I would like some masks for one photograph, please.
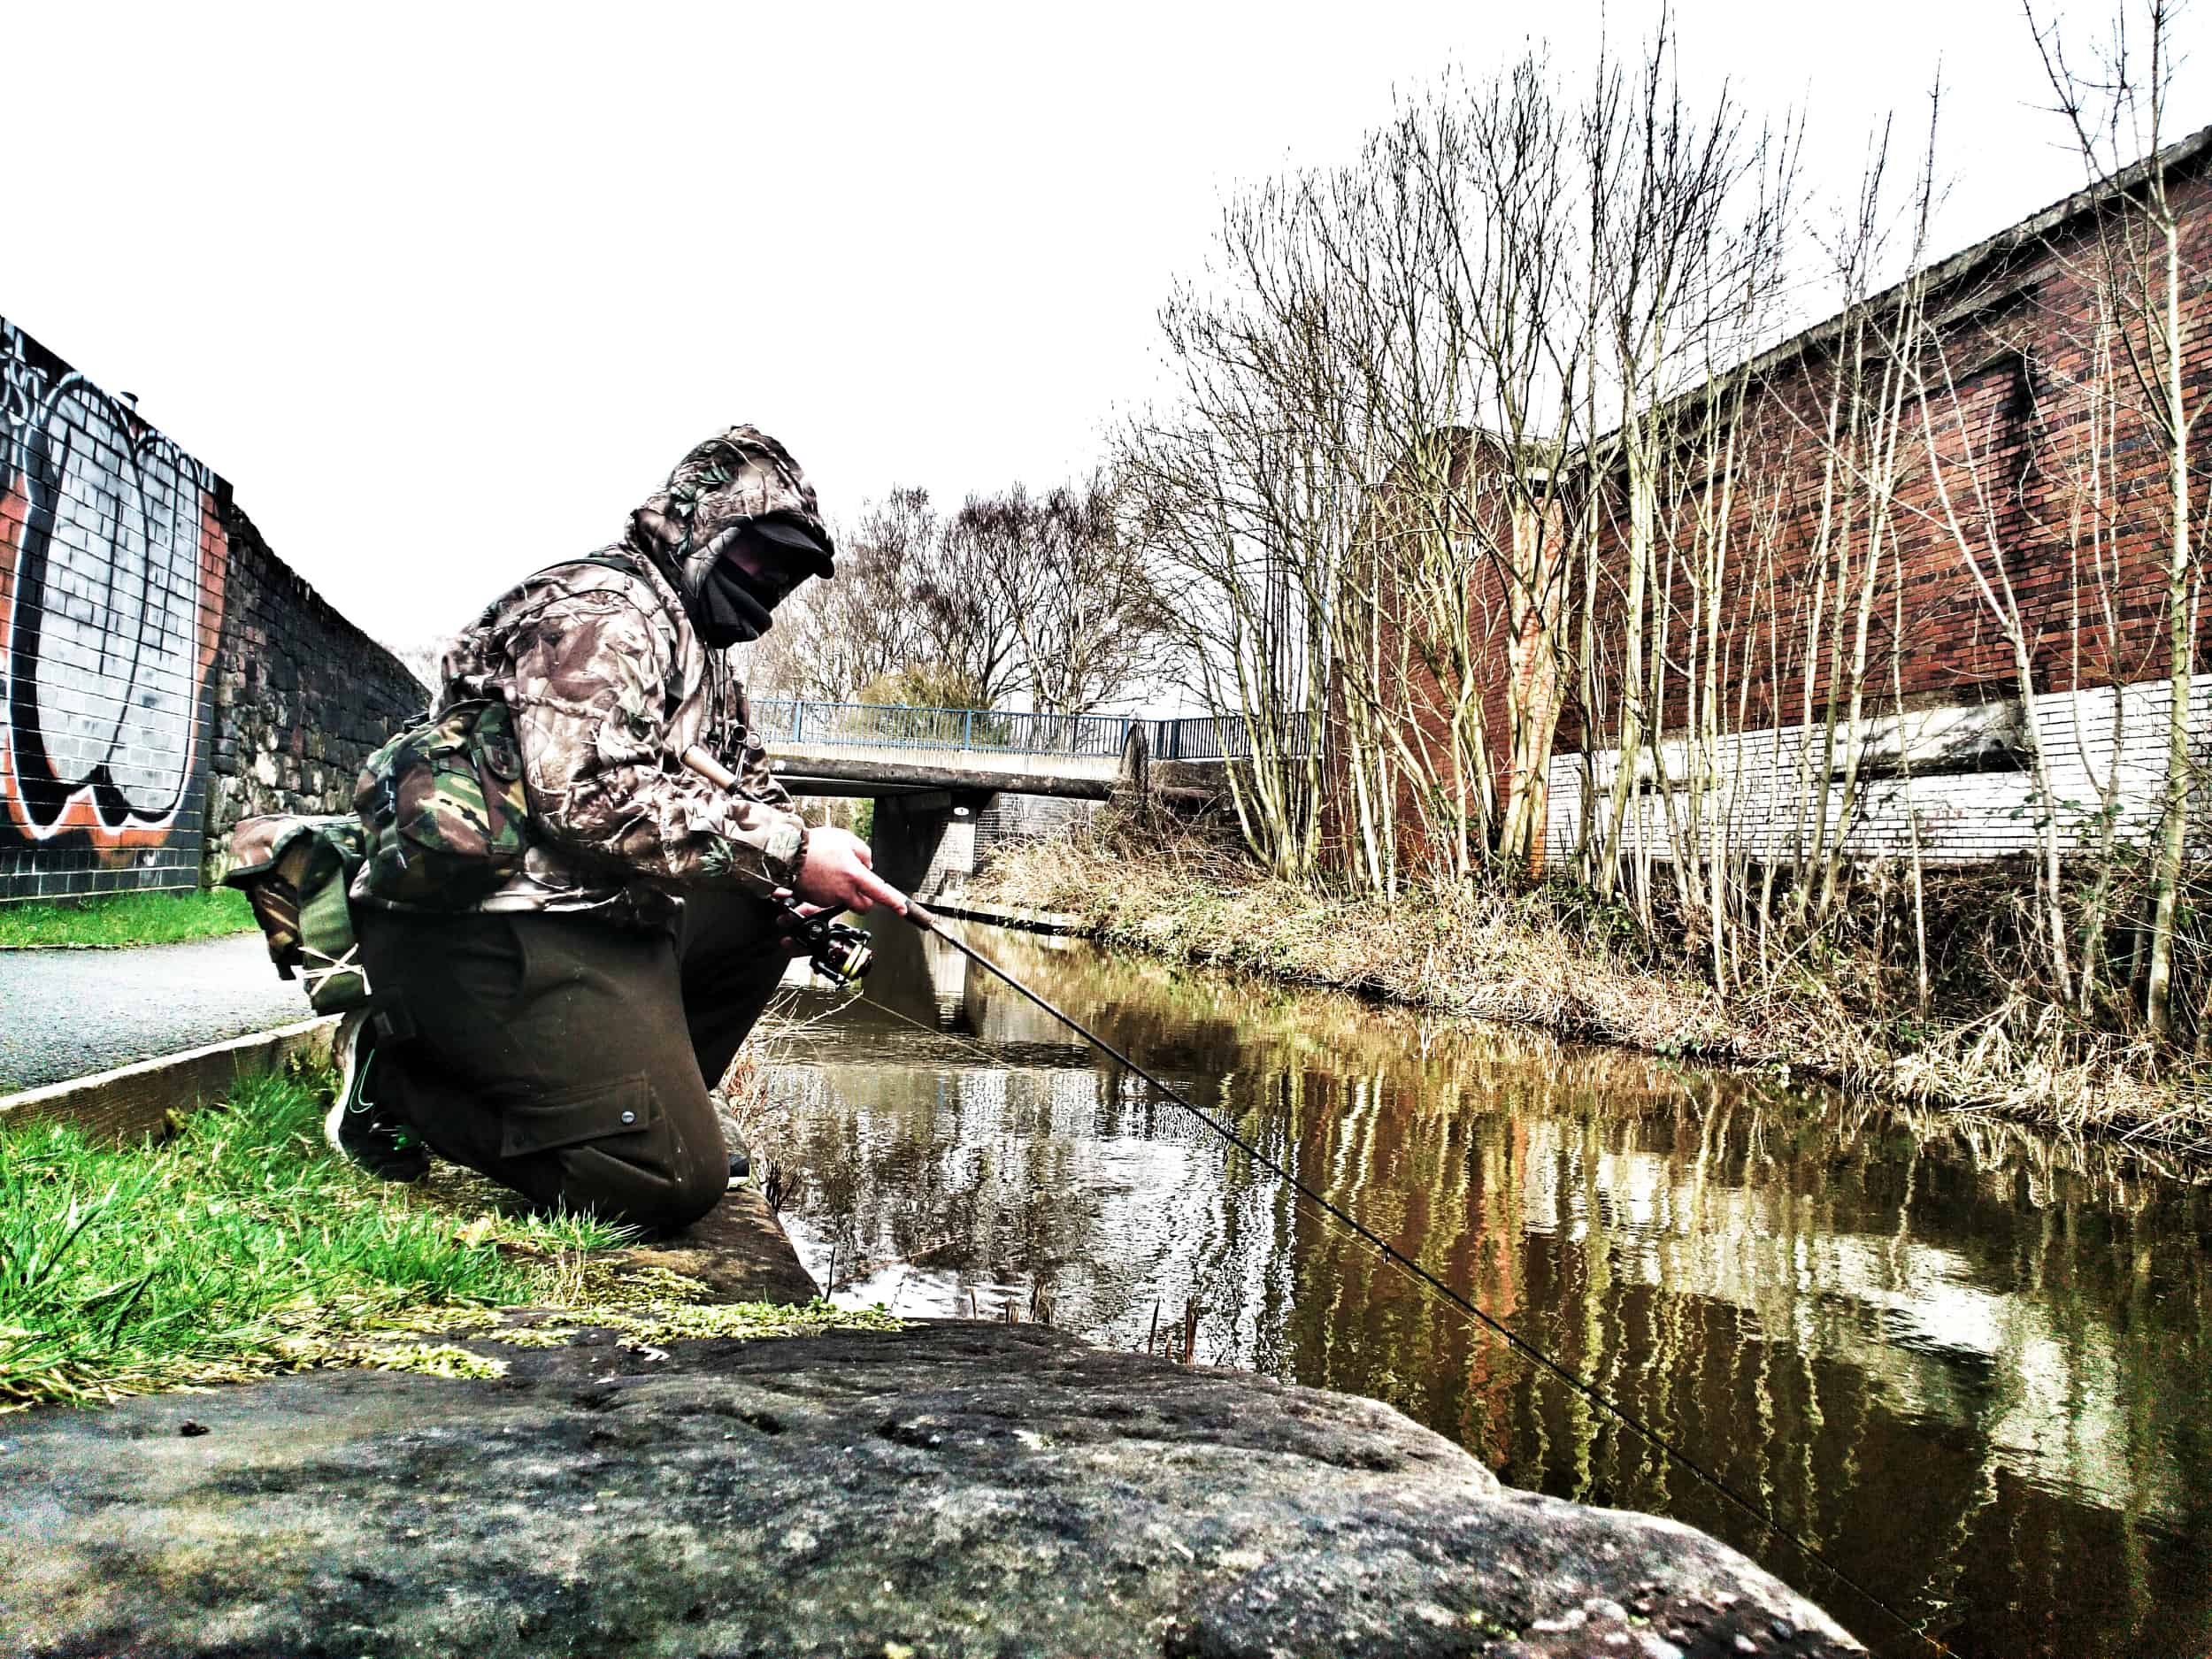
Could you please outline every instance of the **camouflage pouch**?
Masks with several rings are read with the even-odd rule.
[[[520,871],[526,852],[528,805],[510,710],[496,700],[457,703],[391,739],[370,758],[357,783],[355,805],[368,841],[367,859],[356,880],[355,895],[373,902],[404,908],[446,910],[465,909]]]
[[[367,836],[356,818],[270,814],[241,820],[231,837],[232,865],[222,881],[246,893],[280,978],[303,979],[311,1006],[319,1013],[342,1012],[366,1002],[370,988],[358,961],[347,893],[366,852]]]

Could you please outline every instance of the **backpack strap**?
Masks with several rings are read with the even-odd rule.
[[[559,565],[546,567],[549,570],[569,565],[582,564],[596,565],[622,572],[649,581],[643,567],[634,557],[604,549],[581,557],[561,561]]]
[[[316,848],[316,873],[302,895],[299,907],[300,978],[303,980],[312,1006],[319,1012],[340,1011],[365,1002],[372,992],[368,976],[357,956],[358,943],[348,901],[352,870],[345,855],[335,846],[325,845]]]

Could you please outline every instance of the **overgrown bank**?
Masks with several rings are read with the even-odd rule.
[[[2031,991],[2009,986],[1986,936],[1960,940],[1961,967],[1945,997],[1925,1010],[1890,994],[1880,941],[1839,935],[1816,961],[1801,951],[1754,985],[1724,996],[1694,969],[1689,950],[1657,949],[1626,911],[1563,884],[1510,893],[1463,885],[1414,887],[1395,901],[1326,893],[1268,877],[1247,858],[1196,839],[1107,834],[1012,848],[999,855],[970,893],[980,902],[1068,913],[1088,936],[1183,961],[1238,969],[1447,1013],[1536,1025],[1566,1037],[1730,1064],[1771,1067],[1919,1105],[2002,1116],[2060,1129],[2212,1153],[2212,1088],[2198,1067],[2158,1066],[2148,1044],[2091,1029]]]
[[[330,1096],[328,1074],[246,1079],[226,1103],[189,1115],[165,1143],[128,1148],[97,1142],[51,1121],[0,1129],[0,1413],[53,1402],[88,1403],[330,1364],[477,1377],[501,1374],[505,1362],[459,1345],[463,1336],[511,1348],[557,1347],[586,1325],[615,1330],[626,1342],[789,1334],[886,1321],[872,1314],[743,1302],[709,1303],[710,1287],[626,1251],[630,1233],[581,1217],[521,1214],[491,1182],[444,1163],[411,1187],[380,1182],[326,1151],[318,1129]]]

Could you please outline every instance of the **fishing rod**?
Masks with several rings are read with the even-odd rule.
[[[1128,1069],[1252,1161],[1380,1253],[1386,1260],[1506,1342],[1512,1349],[1586,1400],[1617,1419],[1650,1445],[1689,1471],[1748,1518],[1783,1540],[1937,1654],[1949,1655],[1954,1649],[1917,1625],[1791,1527],[1751,1501],[1656,1429],[1481,1308],[1186,1096],[1101,1035],[944,927],[939,918],[909,897],[902,914],[917,929],[934,936]],[[849,979],[816,957],[815,966],[828,978],[856,987],[869,964],[864,956]]]

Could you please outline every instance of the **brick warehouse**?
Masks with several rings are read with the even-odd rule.
[[[238,817],[278,807],[326,812],[348,808],[357,766],[389,730],[420,709],[426,693],[398,661],[342,618],[269,550],[222,479],[12,324],[0,319],[0,902],[199,885]]]
[[[2212,396],[2212,129],[2207,129],[1764,353],[1744,371],[1740,403],[1696,394],[1670,407],[1674,483],[1662,506],[1646,620],[1647,650],[1663,657],[1623,818],[1621,853],[1663,856],[1686,835],[1731,856],[1791,860],[1838,838],[1850,854],[1970,861],[2027,850],[2049,809],[2078,848],[2107,821],[2139,838],[2156,822],[2166,770],[2165,559],[2171,543],[2167,449],[2126,387],[2127,363],[2099,325],[2110,237],[2124,221],[2124,196],[2159,168],[2180,224],[2183,395],[2191,411]],[[1593,606],[1566,559],[1525,564],[1528,534],[1492,536],[1525,550],[1470,565],[1471,608],[1483,621],[1472,667],[1499,814],[1517,791],[1533,794],[1539,861],[1570,861],[1603,815],[1619,769],[1627,536],[1617,477],[1601,477]],[[1909,300],[1922,307],[1925,396],[1891,402],[1886,511],[1870,507],[1863,461],[1832,465],[1831,404],[1847,359],[1875,405],[1885,367],[1880,330]],[[1553,741],[1513,749],[1515,703],[1559,711]],[[2212,675],[2193,679],[2188,727],[2197,750],[2212,745]],[[2195,522],[2202,526],[2206,428],[2199,423],[2187,454]],[[1686,565],[1717,549],[1717,603],[1705,607]],[[1478,499],[1496,447],[1470,439],[1466,456]],[[2001,611],[2017,616],[2030,672],[2025,695]],[[1708,643],[1701,669],[1682,672],[1683,636],[1694,627]],[[1586,627],[1601,642],[1585,672],[1576,655]],[[2207,624],[2200,592],[2189,625],[2201,646]],[[2032,764],[2038,753],[2050,781],[2047,809]],[[1848,709],[1854,679],[1863,698],[1855,723]],[[1864,609],[1863,672],[1853,674]]]

